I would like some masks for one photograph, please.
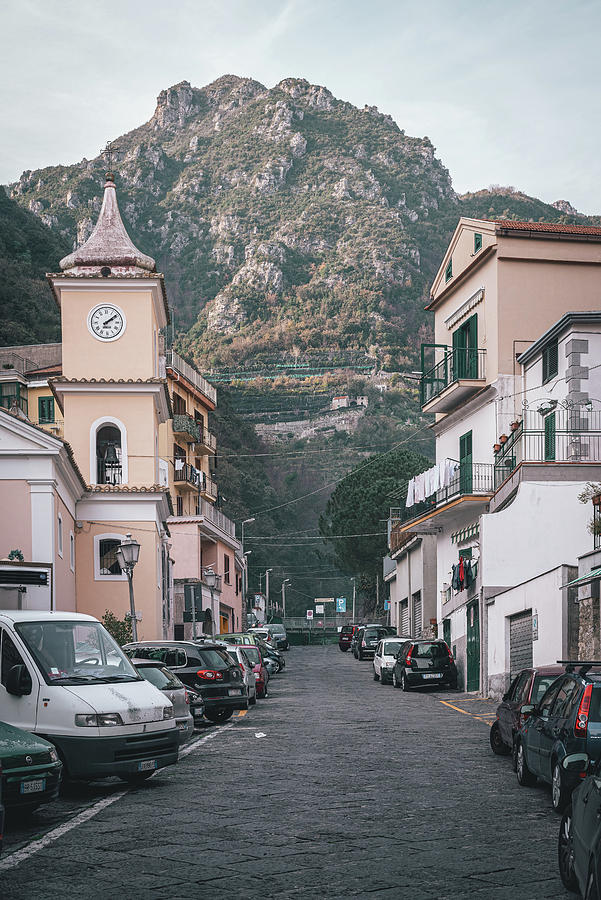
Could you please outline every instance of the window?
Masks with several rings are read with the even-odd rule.
[[[6,630],[0,631],[1,647],[1,655],[0,680],[3,686],[6,686],[8,674],[15,665],[25,665],[24,661],[13,641]]]
[[[445,283],[449,281],[452,277],[453,273],[452,268],[452,257],[449,261],[445,270]]]
[[[122,483],[122,467],[121,432],[115,425],[107,424],[98,429],[96,436],[97,480],[97,484],[108,484],[117,485]]]
[[[175,415],[182,414],[186,414],[186,406],[185,399],[174,391],[173,394],[173,411]]]
[[[230,584],[230,559],[228,554],[224,554],[224,579],[225,583]]]
[[[556,422],[555,413],[551,413],[546,416],[544,422],[544,457],[545,461],[554,461],[556,456],[555,452]]]
[[[563,680],[561,688],[558,693],[553,709],[553,715],[560,718],[565,718],[570,715],[575,693],[578,694],[578,684],[572,679]]]
[[[474,233],[474,254],[478,253],[482,247],[482,233]]]
[[[61,513],[59,511],[57,518],[57,545],[58,553],[61,558],[63,557],[63,522]]]
[[[126,581],[126,572],[122,572],[117,559],[117,551],[122,541],[125,540],[125,535],[117,533],[106,533],[94,536],[94,576],[95,580],[110,581]]]
[[[548,718],[550,710],[561,687],[565,679],[559,679],[547,690],[538,706],[538,713],[544,718]]]
[[[512,699],[519,705],[521,705],[526,702],[526,690],[529,685],[531,677],[531,672],[524,672],[518,679],[515,687]]]
[[[530,703],[535,704],[535,705],[539,702],[546,691],[553,683],[557,677],[556,675],[543,676],[535,675],[534,686],[531,694]]]
[[[558,346],[557,341],[555,341],[546,346],[542,353],[542,366],[543,370],[542,377],[543,383],[558,375]]]
[[[40,424],[55,423],[55,414],[54,399],[52,396],[38,397],[38,420]]]
[[[475,313],[453,332],[452,337],[453,356],[452,361],[452,374],[453,380],[462,379],[475,379],[479,377],[478,352],[478,317]]]
[[[183,516],[183,498],[180,494],[176,498],[176,514],[179,518]]]
[[[17,382],[5,382],[0,384],[0,407],[7,409],[15,406],[20,408],[26,415],[28,412],[27,387]]]
[[[472,431],[470,431],[460,437],[460,444],[459,461],[460,465],[459,474],[459,486],[461,494],[471,493],[473,486],[473,470],[472,435]]]
[[[201,426],[201,427],[204,426],[204,418],[201,413],[197,410],[194,410],[194,418],[195,422]]]
[[[70,532],[70,567],[72,571],[75,571],[75,541],[73,532]]]

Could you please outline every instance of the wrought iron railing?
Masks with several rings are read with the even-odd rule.
[[[188,463],[184,463],[180,468],[176,468],[174,472],[174,483],[187,483],[197,488],[200,493],[205,493],[211,496],[217,497],[217,487],[214,481],[202,471]]]
[[[108,462],[99,459],[97,462],[97,484],[101,484],[118,485],[122,483],[122,464],[119,462]]]
[[[444,505],[454,498],[467,495],[485,495],[494,493],[494,465],[487,463],[474,463],[470,464],[458,463],[458,468],[448,486],[440,489],[434,494],[422,501],[409,507],[395,508],[398,515],[398,522],[405,523],[421,516]]]
[[[217,509],[204,499],[200,498],[197,502],[196,514],[201,515],[206,518],[230,536],[235,537],[235,523],[228,518],[224,513]]]
[[[474,348],[454,348],[444,352],[443,358],[427,372],[422,373],[420,388],[421,405],[424,406],[441,393],[450,385],[459,380],[484,380],[486,370],[486,350]]]
[[[217,394],[215,387],[211,384],[190,365],[183,360],[174,350],[168,350],[166,356],[166,365],[182,375],[200,391],[214,404],[216,404]]]

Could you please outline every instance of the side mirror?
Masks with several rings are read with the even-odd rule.
[[[589,769],[591,761],[587,753],[577,753],[568,755],[562,760],[562,767],[568,771],[583,773],[586,773]]]
[[[25,665],[19,664],[14,666],[9,670],[6,681],[6,689],[9,694],[16,696],[30,695],[32,691],[32,682],[31,677]]]
[[[535,712],[536,708],[534,704],[525,704],[520,707],[520,715],[523,719],[527,719],[530,716]]]

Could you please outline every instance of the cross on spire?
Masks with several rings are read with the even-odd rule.
[[[107,163],[108,169],[106,173],[107,180],[114,180],[112,169],[113,155],[116,158],[121,148],[117,147],[113,142],[107,141],[106,147],[100,152],[105,158]]]

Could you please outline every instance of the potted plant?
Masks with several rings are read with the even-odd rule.
[[[508,438],[509,437],[505,434],[502,434],[499,439],[499,440],[501,444],[505,444],[507,442]]]
[[[510,426],[512,432],[516,431],[519,427],[520,426],[520,422],[518,421],[513,421]]]
[[[495,453],[499,452],[501,448],[501,444],[500,443],[496,443],[493,445],[493,449]]]

